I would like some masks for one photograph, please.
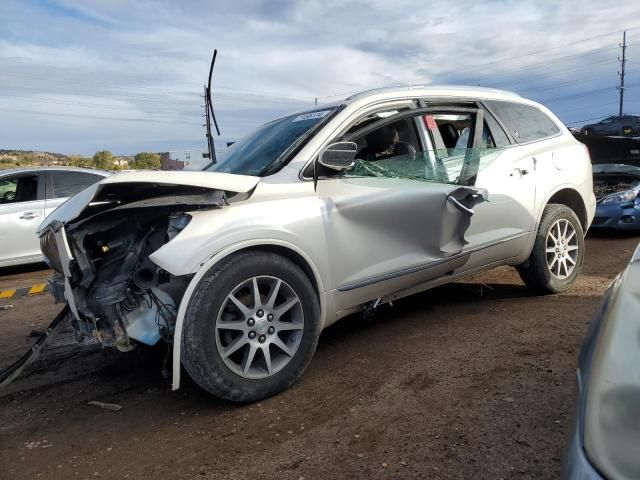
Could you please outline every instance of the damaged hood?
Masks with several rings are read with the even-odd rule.
[[[213,172],[195,171],[143,171],[139,172],[127,172],[114,175],[94,184],[65,202],[46,218],[39,228],[38,233],[55,221],[63,223],[67,223],[88,215],[87,209],[96,207],[97,212],[119,208],[129,204],[139,206],[155,206],[159,200],[166,204],[207,204],[215,201],[209,194],[213,191],[224,192],[231,194],[249,194],[261,180],[259,177]]]
[[[595,164],[597,165],[592,165],[592,169],[594,176],[600,175],[615,174],[627,175],[630,177],[636,178],[640,181],[640,166],[623,164]]]

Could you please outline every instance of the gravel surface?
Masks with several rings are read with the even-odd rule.
[[[353,316],[324,331],[313,363],[301,381],[289,391],[257,404],[237,406],[211,398],[186,378],[180,391],[172,392],[160,369],[165,352],[162,348],[122,354],[104,351],[52,365],[46,374],[31,373],[17,383],[17,391],[0,397],[0,478],[49,479],[101,478],[224,479],[430,478],[435,479],[501,478],[526,479],[558,478],[569,421],[577,353],[585,330],[605,288],[627,262],[639,239],[630,235],[588,237],[585,269],[574,288],[558,296],[531,297],[512,268],[503,268],[400,301],[392,308],[384,308],[370,321]],[[44,327],[60,309],[46,296],[15,300],[13,309],[0,311],[0,365],[5,365],[34,340],[27,336],[32,329]],[[0,288],[20,287],[47,277],[49,272],[13,270],[0,277]],[[86,404],[90,401],[119,405],[119,411]]]

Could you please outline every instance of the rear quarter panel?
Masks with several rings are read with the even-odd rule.
[[[578,192],[585,207],[587,228],[591,223],[595,213],[595,197],[593,191],[592,171],[590,158],[585,146],[579,142],[563,127],[563,133],[556,137],[524,146],[535,159],[536,181],[536,195],[533,215],[536,219],[535,227],[529,240],[529,246],[523,251],[521,256],[512,259],[511,264],[516,265],[526,260],[530,254],[534,242],[538,226],[545,208],[555,194],[565,189],[573,190]]]

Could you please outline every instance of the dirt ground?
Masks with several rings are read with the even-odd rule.
[[[586,328],[604,290],[626,263],[640,238],[628,235],[588,237],[585,269],[574,288],[562,295],[543,297],[530,296],[512,269],[503,268],[402,301],[367,321],[357,317],[347,318],[323,333],[314,361],[300,382],[289,391],[255,405],[236,406],[210,397],[186,378],[180,391],[171,393],[169,382],[161,376],[162,349],[121,354],[95,350],[19,380],[12,392],[0,397],[0,479],[148,478],[179,479],[325,479],[329,478],[534,479],[558,478],[568,428],[577,354]],[[0,365],[6,365],[33,341],[29,331],[45,326],[59,309],[47,296],[5,301],[15,308],[0,311]],[[0,271],[0,288],[26,286],[47,276],[45,270]],[[86,404],[93,399],[123,406],[117,413]]]

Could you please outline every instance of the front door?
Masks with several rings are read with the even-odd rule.
[[[43,175],[37,172],[27,172],[10,174],[0,177],[0,266],[6,266],[37,261],[41,259],[41,254],[36,230],[44,218]]]
[[[486,192],[474,187],[479,157],[473,145],[481,140],[476,125],[482,125],[482,111],[470,108],[444,109],[440,108],[402,112],[379,120],[363,121],[368,126],[352,128],[337,139],[356,142],[360,148],[353,168],[337,176],[320,171],[316,190],[322,201],[332,282],[339,292],[336,296],[338,310],[346,309],[446,274],[464,266],[468,259],[466,231],[475,220],[474,207],[486,197]],[[454,115],[462,125],[465,121],[469,129],[465,142],[451,147],[445,159],[429,145],[421,127],[425,114],[437,113]]]

